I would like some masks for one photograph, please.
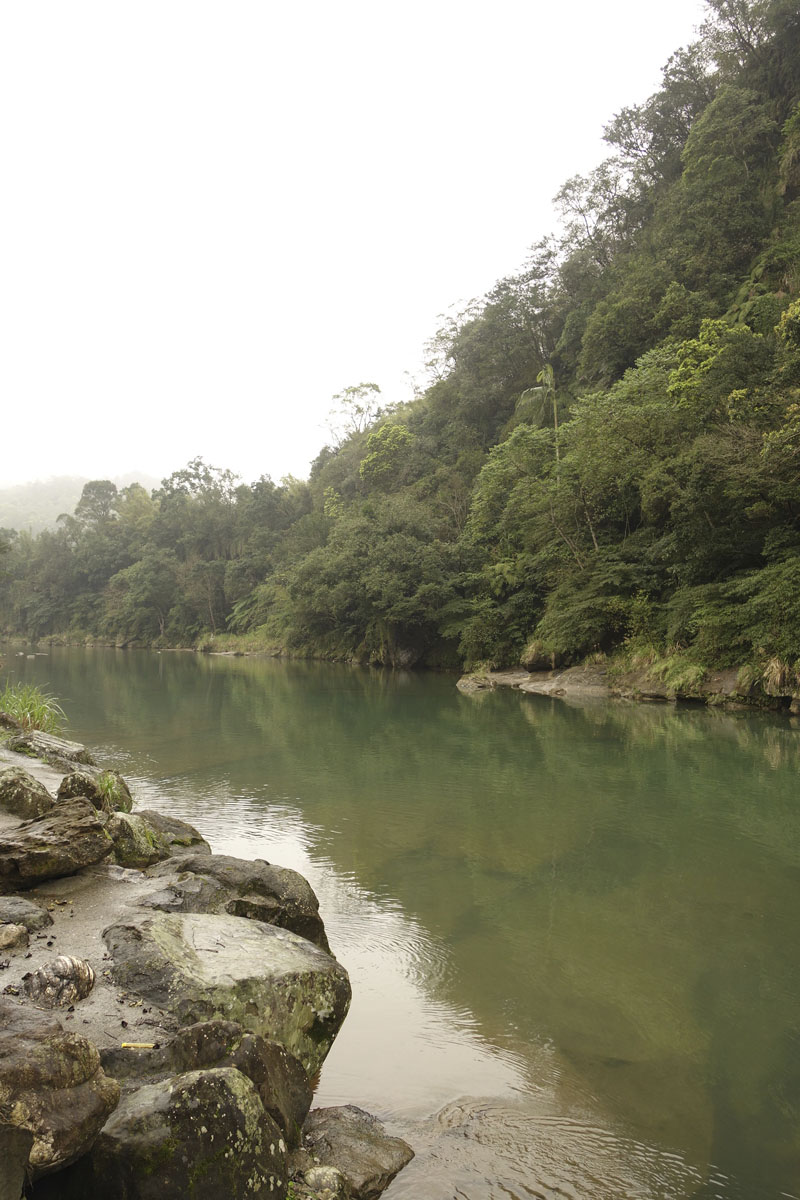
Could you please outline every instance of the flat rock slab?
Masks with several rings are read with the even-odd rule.
[[[185,854],[176,865],[172,860],[151,871],[151,876],[165,876],[165,891],[150,898],[149,905],[167,912],[214,912],[249,918],[282,927],[312,942],[328,953],[329,947],[316,896],[305,878],[293,870],[270,864],[263,860],[248,861],[223,854]]]
[[[55,765],[80,763],[95,766],[95,761],[84,745],[39,731],[32,731],[11,737],[7,744],[9,749],[26,754],[31,754]]]
[[[348,1011],[351,993],[347,972],[332,957],[308,941],[288,931],[257,921],[226,915],[158,913],[107,927],[102,934],[114,961],[113,978],[121,986],[174,1013],[182,1025],[219,1018],[238,1022],[245,1028],[281,1044],[302,1063],[309,1075],[317,1073]]]
[[[10,889],[33,887],[41,881],[67,876],[102,860],[111,850],[113,844],[98,813],[89,801],[82,797],[61,802],[47,814],[19,824],[15,830],[4,830],[0,835],[0,885]]]

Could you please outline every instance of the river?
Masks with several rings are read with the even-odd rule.
[[[404,673],[264,659],[57,648],[30,658],[7,652],[1,676],[37,683],[60,698],[69,718],[69,734],[119,766],[132,785],[139,807],[155,807],[196,824],[218,852],[261,858],[300,870],[316,889],[333,950],[351,973],[353,1008],[321,1074],[317,1104],[356,1103],[376,1113],[415,1147],[418,1156],[385,1193],[386,1200],[768,1200],[800,1196],[800,969],[797,934],[800,890],[800,728],[792,717],[608,702],[579,706],[509,691],[462,696],[450,675]]]

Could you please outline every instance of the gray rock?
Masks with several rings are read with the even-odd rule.
[[[301,1128],[310,1108],[312,1093],[307,1074],[298,1060],[277,1043],[248,1032],[235,1022],[217,1020],[195,1024],[179,1031],[171,1041],[154,1048],[113,1047],[101,1051],[102,1065],[108,1073],[122,1082],[123,1093],[140,1086],[143,1081],[152,1082],[169,1076],[203,1068],[229,1066],[236,1067],[254,1083],[265,1110],[275,1121],[290,1148],[298,1144]]]
[[[172,854],[176,855],[187,851],[193,853],[211,854],[211,850],[209,845],[196,828],[189,824],[176,818],[166,816],[154,810],[140,810],[139,815],[146,819],[151,827],[164,837],[171,849]]]
[[[52,1016],[4,1001],[0,1006],[0,1105],[5,1121],[30,1132],[33,1136],[28,1165],[34,1177],[63,1167],[88,1151],[94,1139],[118,1101],[119,1085],[104,1075],[96,1048],[87,1039],[73,1033],[66,1033]]]
[[[22,823],[14,830],[0,833],[0,886],[15,888],[32,887],[44,880],[70,875],[106,857],[112,849],[112,842],[105,829],[100,815],[87,799],[75,798],[60,803],[44,815]]]
[[[330,953],[316,897],[308,882],[295,871],[270,864],[262,860],[249,861],[223,855],[187,855],[181,858],[177,873],[170,863],[151,874],[165,874],[167,894],[150,898],[149,905],[167,911],[226,913],[266,922],[290,930]]]
[[[28,819],[44,814],[54,807],[54,802],[44,785],[21,767],[12,766],[0,772],[0,807],[7,812],[24,819]]]
[[[345,1176],[337,1168],[330,1166],[312,1166],[305,1171],[303,1181],[310,1194],[317,1200],[350,1200],[352,1194]]]
[[[122,987],[175,1014],[183,1025],[222,1017],[281,1044],[301,1062],[310,1076],[318,1071],[350,1006],[350,986],[346,971],[333,958],[311,943],[286,930],[240,917],[202,914],[155,914],[108,927],[102,934],[114,960],[112,976]]]
[[[84,769],[71,772],[64,777],[57,791],[57,799],[61,800],[81,796],[88,798],[97,810],[130,812],[133,804],[131,793],[123,777],[117,771],[102,771],[84,767]]]
[[[0,896],[0,922],[23,924],[29,932],[36,932],[52,924],[52,918],[48,911],[26,899],[14,896]]]
[[[90,1154],[70,1173],[72,1194],[90,1195],[96,1200],[162,1200],[175,1197],[184,1200],[230,1200],[235,1197],[274,1200],[287,1196],[286,1146],[272,1119],[265,1113],[253,1083],[234,1067],[192,1072],[142,1087],[124,1098],[103,1129]]]
[[[84,745],[39,731],[30,731],[10,738],[7,743],[8,748],[20,753],[26,753],[40,758],[54,766],[60,767],[65,764],[68,769],[70,764],[79,763],[96,766],[95,761]]]
[[[0,1200],[21,1200],[22,1192],[26,1177],[26,1169],[30,1152],[33,1142],[33,1135],[30,1131],[0,1122]]]
[[[383,1192],[395,1176],[413,1157],[413,1149],[400,1139],[388,1136],[378,1119],[353,1105],[313,1110],[307,1119],[303,1132],[303,1148],[319,1165],[334,1167],[345,1176],[356,1200],[372,1200]],[[307,1181],[309,1167],[303,1173]]]
[[[151,826],[144,816],[127,812],[114,812],[109,819],[106,829],[114,844],[111,856],[111,860],[122,866],[144,868],[170,857],[171,852],[169,844],[163,836]]]
[[[27,928],[23,924],[7,923],[2,923],[0,926],[0,951],[3,951],[28,946],[29,936]]]

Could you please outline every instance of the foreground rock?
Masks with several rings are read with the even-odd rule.
[[[157,831],[168,845],[173,856],[183,853],[194,853],[211,854],[211,849],[208,843],[194,827],[186,822],[166,816],[153,810],[142,810],[137,814],[146,820],[152,829]]]
[[[27,1130],[0,1122],[0,1200],[20,1200],[26,1179],[28,1159],[33,1142],[33,1134]]]
[[[373,1200],[381,1194],[398,1173],[413,1157],[413,1150],[403,1140],[387,1135],[382,1124],[373,1116],[353,1105],[313,1110],[304,1126],[302,1149],[291,1158],[292,1173],[310,1187],[318,1186],[322,1181],[317,1172],[320,1167],[332,1168],[344,1177],[355,1200]]]
[[[347,1013],[351,996],[347,973],[332,957],[296,934],[264,923],[233,916],[157,913],[107,928],[102,934],[114,961],[112,972],[115,982],[153,1003],[171,1010],[183,1025],[221,1016],[263,1036],[278,1041],[301,1062],[310,1075],[317,1073]]]
[[[287,1192],[286,1145],[274,1121],[265,1113],[254,1084],[238,1070],[230,1067],[191,1072],[142,1087],[123,1100],[100,1134],[89,1156],[70,1172],[65,1184],[66,1197],[91,1196],[97,1200],[163,1200],[167,1196],[188,1200],[281,1199]]]
[[[308,882],[295,871],[269,864],[262,860],[248,861],[224,855],[200,855],[186,854],[176,866],[168,863],[150,874],[164,877],[165,888],[147,903],[163,911],[224,913],[266,922],[291,931],[329,952],[329,948],[316,897]]]
[[[255,1086],[264,1109],[277,1124],[288,1146],[296,1146],[312,1100],[312,1092],[306,1072],[298,1060],[281,1045],[246,1031],[236,1022],[214,1020],[193,1025],[181,1030],[168,1044],[155,1047],[117,1047],[101,1052],[101,1059],[106,1072],[121,1081],[124,1094],[146,1082],[155,1082],[180,1073],[210,1067],[235,1067],[248,1077]]]
[[[0,833],[0,885],[7,889],[32,887],[41,881],[69,875],[100,861],[110,853],[113,844],[98,813],[89,801],[83,798],[75,798],[61,803],[44,815],[22,823],[16,829]]]
[[[64,777],[58,789],[57,796],[59,800],[82,796],[90,800],[94,807],[102,811],[119,811],[130,813],[133,803],[132,796],[126,782],[117,771],[101,771],[84,766],[81,770],[73,771]]]
[[[0,1109],[6,1121],[30,1133],[33,1139],[28,1164],[34,1177],[63,1167],[87,1151],[119,1099],[119,1085],[103,1073],[97,1049],[86,1038],[63,1030],[58,1020],[31,1009],[4,1002],[0,1005]]]
[[[25,819],[30,819],[41,815],[51,810],[54,806],[54,801],[45,787],[27,771],[20,767],[10,767],[0,772],[0,808],[6,812]]]
[[[114,844],[111,856],[112,860],[122,866],[143,868],[170,857],[171,849],[167,841],[142,815],[124,812],[115,812],[110,816],[106,829]]]

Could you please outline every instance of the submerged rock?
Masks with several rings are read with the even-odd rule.
[[[382,1193],[397,1174],[414,1156],[411,1147],[401,1139],[387,1135],[382,1124],[377,1118],[353,1105],[312,1110],[303,1129],[302,1151],[293,1157],[292,1170],[312,1188],[318,1166],[334,1168],[345,1177],[355,1200],[373,1200]]]
[[[34,1177],[61,1168],[86,1152],[118,1101],[120,1086],[104,1074],[96,1048],[85,1038],[65,1031],[54,1017],[22,1006],[3,1001],[0,1005],[0,1108],[6,1121],[33,1134],[28,1166]]]
[[[174,1013],[183,1025],[219,1017],[238,1022],[245,1028],[279,1043],[298,1058],[310,1076],[318,1071],[348,1011],[351,991],[346,971],[332,957],[308,941],[288,931],[264,923],[233,916],[158,913],[108,927],[102,935],[114,959],[113,978],[121,986]]]
[[[75,798],[56,805],[50,812],[21,824],[14,830],[0,833],[0,884],[13,888],[29,888],[44,880],[70,875],[105,858],[112,849],[112,842],[97,811],[86,798]]]
[[[250,861],[224,855],[183,855],[177,868],[170,863],[150,873],[165,876],[165,891],[150,898],[149,905],[163,911],[224,913],[266,922],[291,931],[330,952],[316,896],[307,881],[295,871],[270,864],[262,860]]]
[[[179,1197],[183,1200],[227,1200],[235,1197],[277,1200],[287,1195],[286,1145],[277,1127],[264,1110],[253,1083],[236,1068],[217,1068],[191,1072],[143,1087],[125,1097],[103,1129],[89,1156],[70,1172],[68,1196],[91,1196],[96,1200],[162,1200]]]
[[[34,818],[47,812],[54,807],[54,800],[43,784],[22,768],[13,766],[0,772],[0,809],[24,819]]]

